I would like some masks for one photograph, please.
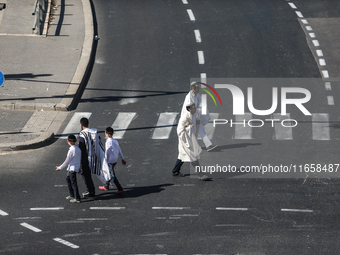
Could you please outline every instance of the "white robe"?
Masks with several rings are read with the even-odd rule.
[[[83,137],[85,141],[85,145],[88,153],[88,157],[89,167],[91,171],[92,174],[96,174],[103,184],[104,184],[111,179],[108,164],[105,158],[105,153],[103,144],[98,134],[96,129],[94,129],[86,128],[80,132],[80,137]]]
[[[179,141],[178,146],[179,153],[177,158],[184,162],[192,162],[196,161],[200,158],[200,154],[202,150],[197,140],[196,120],[195,116],[194,116],[188,111],[184,114],[182,114],[177,127],[177,132]]]
[[[196,119],[201,121],[202,125],[205,126],[209,121],[211,117],[210,116],[209,110],[207,108],[207,112],[204,116],[202,113],[202,107],[201,102],[202,104],[201,95],[198,93],[195,95],[192,90],[186,95],[181,112],[182,115],[187,113],[186,105],[193,103],[194,103],[196,107],[196,111],[195,115]]]

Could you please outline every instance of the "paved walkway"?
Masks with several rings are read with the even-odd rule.
[[[47,35],[36,35],[32,29],[35,16],[32,15],[34,0],[5,0],[6,8],[0,11],[0,70],[5,76],[5,82],[0,88],[0,150],[12,150],[25,149],[37,147],[53,140],[63,121],[66,117],[78,90],[83,85],[82,80],[86,73],[90,58],[93,40],[93,33],[92,12],[89,0],[67,0],[67,4],[62,0],[54,0],[52,5],[50,0],[51,11],[49,19],[51,20]]]

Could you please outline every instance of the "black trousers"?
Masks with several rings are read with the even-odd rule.
[[[181,166],[182,166],[184,162],[179,159],[178,158],[175,164],[175,167],[173,168],[172,173],[180,172]],[[199,160],[191,162],[192,168],[193,166],[195,170],[195,167],[200,165],[198,161]]]
[[[116,163],[112,164],[108,164],[109,166],[109,168],[111,173],[111,170],[114,175],[114,177],[113,181],[116,186],[118,190],[119,191],[123,190],[123,189],[118,180],[114,170]],[[110,181],[110,180],[106,182],[105,188],[108,189],[109,189]]]
[[[91,195],[95,195],[95,187],[92,178],[90,169],[87,167],[83,167],[82,172],[82,174],[81,174],[85,184],[86,188],[86,189],[90,194]]]
[[[73,171],[68,171],[67,178],[66,176],[66,181],[68,186],[69,192],[70,197],[77,198],[75,199],[80,200],[80,196],[78,187],[77,182],[77,173]]]

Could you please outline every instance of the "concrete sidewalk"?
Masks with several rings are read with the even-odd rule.
[[[88,72],[94,38],[92,12],[90,0],[68,0],[66,5],[64,0],[48,0],[51,7],[50,17],[46,17],[50,21],[47,36],[35,35],[32,30],[34,19],[32,15],[34,0],[6,0],[6,9],[0,10],[0,57],[1,61],[0,70],[5,76],[4,85],[0,87],[0,150],[14,150],[34,148],[45,145],[53,140],[63,121],[68,116],[68,110],[72,107],[74,99],[84,83],[84,78]]]

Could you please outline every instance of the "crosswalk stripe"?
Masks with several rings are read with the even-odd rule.
[[[126,130],[132,121],[136,116],[136,113],[134,112],[120,112],[112,125],[112,127],[114,130],[113,138],[116,139],[122,139],[126,131]]]
[[[210,121],[206,124],[204,128],[205,128],[206,133],[208,136],[210,140],[211,138],[212,140],[213,136],[215,129],[213,126],[213,121],[214,119],[218,119],[219,113],[210,113],[210,117],[211,117]],[[201,140],[203,139],[199,136],[198,139]]]
[[[80,119],[84,117],[89,118],[93,114],[90,112],[75,112],[73,116],[63,132],[60,138],[63,139],[67,139],[67,136],[71,134],[77,135],[81,131],[80,124]]]
[[[319,114],[312,114],[312,120],[313,136],[313,140],[330,140],[329,120],[329,114],[321,113],[317,113]]]
[[[152,134],[151,139],[169,139],[172,132],[176,132],[176,119],[179,113],[177,112],[164,112],[159,114],[158,120]],[[243,115],[236,115],[232,126],[234,127],[234,139],[253,139],[253,128],[258,125],[252,121],[250,126],[248,122],[252,120],[252,113],[246,113]],[[329,114],[325,113],[312,113],[312,140],[330,140]],[[293,127],[289,127],[287,120],[292,116],[289,112],[287,115],[273,114],[272,119],[274,119],[273,125],[274,129],[274,140],[293,140],[293,130],[297,132],[297,129],[293,129]],[[113,138],[118,139],[122,139],[132,121],[138,116],[136,112],[119,112],[112,125],[114,132]],[[90,118],[92,114],[91,112],[75,112],[60,137],[62,139],[66,139],[68,135],[73,134],[77,135],[80,131],[80,124],[79,122],[82,117]],[[215,129],[213,126],[213,120],[219,118],[219,113],[210,113],[211,119],[205,126],[206,133],[211,140],[214,135]],[[286,119],[285,126],[281,122]],[[201,136],[197,138],[201,140]]]
[[[252,119],[252,114],[250,113],[246,113],[243,115],[236,115],[235,120],[237,124],[235,126],[235,139],[252,139],[252,127],[247,124],[248,121]],[[242,122],[243,124],[240,123]]]
[[[273,119],[277,119],[280,121],[276,121],[274,122],[275,134],[275,139],[278,140],[293,140],[293,136],[292,127],[287,127],[282,125],[281,122],[286,119],[290,119],[290,113],[286,114],[288,115],[274,114],[273,115]]]
[[[168,139],[170,136],[171,131],[173,126],[174,126],[175,121],[178,114],[179,113],[173,112],[167,112],[165,113],[161,113],[160,115],[157,123],[152,136],[152,139]]]

